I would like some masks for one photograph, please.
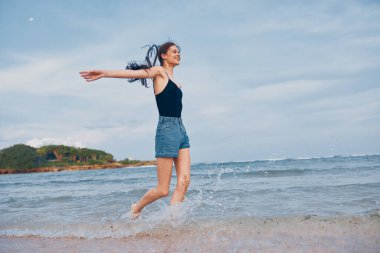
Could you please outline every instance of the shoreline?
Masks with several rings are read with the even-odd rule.
[[[28,173],[51,172],[70,171],[89,170],[108,169],[112,169],[128,167],[139,167],[143,166],[156,165],[156,160],[151,160],[153,161],[143,161],[136,163],[128,164],[124,164],[117,162],[104,164],[84,165],[77,165],[57,166],[53,166],[33,168],[23,170],[11,169],[4,169],[0,168],[0,175],[9,174],[19,174]]]
[[[40,252],[80,252],[90,249],[95,252],[154,252],[290,252],[312,252],[319,253],[332,252],[377,252],[380,247],[380,234],[378,229],[380,222],[379,215],[357,216],[344,216],[324,217],[308,215],[304,216],[263,218],[243,217],[239,219],[205,223],[192,223],[173,226],[174,223],[164,221],[164,225],[159,223],[146,231],[136,229],[134,234],[124,234],[125,230],[130,232],[132,228],[146,227],[142,221],[138,220],[134,222],[120,221],[112,226],[107,233],[106,226],[101,228],[105,233],[104,237],[95,236],[85,237],[81,234],[77,236],[62,236],[62,234],[53,236],[29,235],[0,235],[0,248],[5,252],[21,252],[25,253]]]

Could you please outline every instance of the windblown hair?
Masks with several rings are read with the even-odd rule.
[[[148,45],[144,46],[143,48],[149,46],[147,53],[145,57],[145,62],[139,63],[135,61],[129,62],[125,69],[133,70],[148,69],[154,66],[156,66],[157,58],[159,61],[161,67],[163,64],[163,60],[161,56],[161,54],[166,54],[169,48],[174,45],[178,47],[179,51],[180,49],[178,45],[177,45],[173,42],[169,41],[161,45],[154,45],[156,44]],[[140,80],[142,85],[148,88],[147,78],[131,78],[127,81],[131,83]]]

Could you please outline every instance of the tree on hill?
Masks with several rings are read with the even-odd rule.
[[[78,148],[69,146],[59,145],[47,145],[41,147],[37,150],[38,154],[48,161],[56,160],[57,161],[71,161],[76,162],[78,161],[83,162],[87,162],[92,160],[94,161],[113,162],[114,160],[112,155],[103,151],[99,150],[84,148]]]
[[[22,144],[17,144],[10,147],[4,149],[0,151],[0,168],[11,168],[20,170],[21,169],[27,169],[37,167],[43,163],[43,159],[38,156],[36,149],[30,146]]]
[[[138,160],[135,160],[128,158],[125,159],[121,160],[120,159],[119,163],[126,164],[126,165],[131,164],[135,164],[143,161]]]

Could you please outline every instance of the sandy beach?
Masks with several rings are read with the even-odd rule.
[[[239,219],[221,223],[188,224],[173,228],[173,224],[167,224],[148,232],[142,232],[132,236],[117,238],[96,238],[92,239],[64,237],[60,238],[43,238],[31,236],[23,237],[0,237],[1,252],[15,253],[21,252],[26,253],[39,252],[43,253],[57,252],[111,252],[115,253],[122,252],[258,252],[297,252],[330,253],[346,252],[375,253],[380,251],[380,216],[376,215],[362,217],[336,217],[338,218],[312,216],[259,219],[253,218]],[[115,236],[120,228],[115,227]]]

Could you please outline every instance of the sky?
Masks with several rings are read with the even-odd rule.
[[[79,75],[79,71],[94,69],[124,69],[129,61],[144,61],[147,44],[160,44],[172,39],[181,47],[181,64],[174,69],[174,80],[183,86],[183,107],[182,116],[190,141],[192,163],[239,161],[344,155],[380,154],[380,1],[275,1],[271,0],[253,1],[144,1],[94,0],[90,1],[60,0],[0,0],[0,149],[21,143],[36,147],[49,144],[59,144],[100,149],[110,153],[118,160],[128,158],[147,160],[154,160],[154,138],[158,117],[158,113],[151,83],[147,89],[137,82],[131,84],[125,79],[102,79],[87,84]]]

